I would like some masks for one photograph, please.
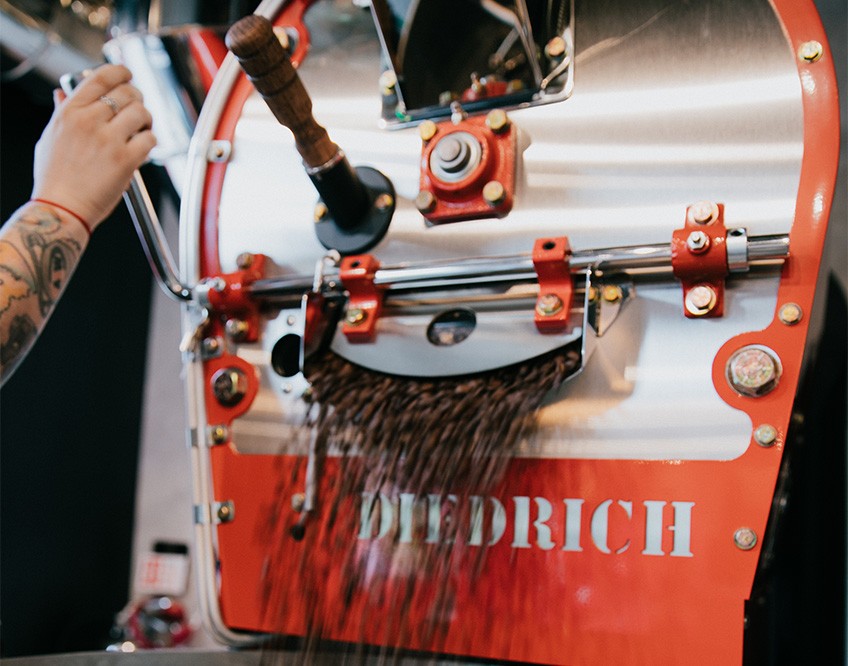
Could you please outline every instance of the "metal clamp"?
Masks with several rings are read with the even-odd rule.
[[[545,334],[561,333],[567,331],[573,292],[573,281],[569,264],[570,257],[572,253],[568,239],[564,237],[536,239],[533,252],[533,263],[538,277],[539,293],[535,308],[535,323],[539,332]]]
[[[372,255],[357,255],[342,259],[339,272],[341,282],[349,294],[347,309],[344,319],[343,333],[351,343],[373,342],[376,334],[376,324],[382,310],[383,299],[382,290],[375,284],[374,277],[381,263]]]

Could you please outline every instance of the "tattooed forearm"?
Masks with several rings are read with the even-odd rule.
[[[78,222],[64,219],[50,207],[33,204],[29,204],[17,212],[0,230],[0,378],[5,381],[27,353],[45,324],[74,271],[87,240],[87,234]]]

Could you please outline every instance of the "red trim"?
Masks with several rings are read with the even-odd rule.
[[[215,77],[227,53],[226,46],[218,33],[210,29],[202,28],[189,32],[187,41],[192,60],[196,66],[204,89],[208,92]]]

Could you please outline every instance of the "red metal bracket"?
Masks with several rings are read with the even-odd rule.
[[[255,342],[259,336],[259,306],[249,295],[246,287],[264,276],[267,257],[262,254],[244,254],[238,257],[239,270],[234,272],[213,277],[210,282],[215,286],[209,289],[207,296],[211,312],[222,320],[244,322],[237,334],[238,342]]]
[[[567,237],[536,239],[533,252],[533,262],[537,274],[540,289],[535,308],[535,323],[539,332],[545,334],[563,333],[567,330],[572,301],[573,283],[569,262],[572,252]]]
[[[419,193],[416,203],[420,211],[429,222],[436,224],[488,217],[504,217],[511,211],[515,188],[516,130],[502,110],[495,110],[485,117],[470,117],[455,123],[451,121],[423,124],[420,129],[423,139]],[[475,167],[460,180],[452,181],[440,176],[432,167],[433,154],[452,134],[466,142],[477,143],[473,150],[479,150],[479,158]]]
[[[702,202],[688,207],[684,228],[673,231],[671,247],[671,257],[673,273],[681,282],[683,289],[684,315],[689,318],[723,317],[725,278],[729,272],[726,242],[727,231],[724,222],[724,205]]]
[[[342,330],[350,343],[372,342],[376,334],[376,325],[381,313],[383,300],[382,291],[374,284],[374,276],[381,263],[373,256],[368,254],[349,256],[342,259],[339,271],[340,280],[349,294],[348,303]]]

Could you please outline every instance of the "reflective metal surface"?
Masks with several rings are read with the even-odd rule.
[[[392,179],[398,194],[397,210],[386,238],[372,252],[385,264],[507,255],[530,251],[535,238],[567,234],[574,250],[667,244],[673,230],[683,225],[686,206],[702,199],[725,203],[728,227],[745,227],[749,236],[787,234],[792,224],[802,150],[800,90],[793,59],[768,2],[643,3],[625,10],[617,2],[580,5],[575,16],[576,62],[574,95],[566,102],[512,111],[509,116],[520,131],[520,151],[515,207],[507,217],[427,227],[416,207],[421,139],[415,129],[381,130],[377,124],[381,49],[367,12],[319,4],[306,15],[314,44],[299,72],[312,95],[314,113],[355,165],[373,165]],[[750,439],[748,418],[720,401],[712,385],[710,366],[721,343],[740,332],[764,327],[772,319],[777,278],[748,276],[729,279],[724,318],[694,321],[684,319],[678,284],[644,285],[597,344],[583,374],[569,384],[544,413],[545,436],[525,451],[530,456],[728,459],[741,454]],[[259,250],[272,258],[272,277],[309,273],[323,251],[311,228],[316,195],[296,156],[290,133],[278,126],[260,98],[249,98],[237,127],[220,206],[219,245],[223,271],[233,270],[238,253]],[[515,315],[478,319],[474,333],[458,346],[440,348],[426,341],[431,316],[383,319],[377,335],[384,345],[393,340],[391,353],[335,337],[334,348],[354,362],[401,374],[422,372],[421,350],[451,352],[467,346],[475,357],[497,355],[503,365],[525,359],[539,337],[531,325],[523,330],[508,325]],[[278,424],[297,410],[268,366],[277,323],[270,321],[260,344],[242,346],[240,353],[263,369],[264,386],[249,416],[236,423],[244,447],[263,451],[263,423]],[[200,162],[208,146],[201,133],[195,136],[195,179],[183,212],[185,232],[183,247],[189,271],[195,270]],[[226,106],[227,76],[223,77],[209,108]],[[664,407],[674,385],[677,406],[671,415]],[[461,372],[463,359],[456,353],[451,366]]]

